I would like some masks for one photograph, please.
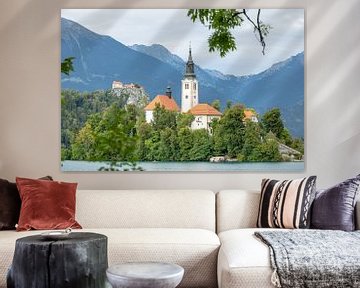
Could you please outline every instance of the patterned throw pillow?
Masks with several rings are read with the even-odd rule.
[[[297,228],[308,228],[310,224],[310,207],[315,195],[316,176],[312,176],[301,179],[287,180],[282,181],[267,179],[263,179],[261,187],[261,195],[257,223],[257,227],[270,228],[286,228],[290,229]]]

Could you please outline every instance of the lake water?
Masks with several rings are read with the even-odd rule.
[[[146,171],[161,171],[165,172],[174,171],[242,171],[273,171],[271,172],[282,171],[286,172],[293,171],[304,171],[304,162],[258,162],[254,163],[234,162],[211,163],[209,162],[138,162],[138,166],[142,167]],[[73,161],[67,160],[62,162],[61,166],[61,170],[65,172],[86,171],[98,171],[102,167],[109,167],[109,164],[105,162],[79,161]]]

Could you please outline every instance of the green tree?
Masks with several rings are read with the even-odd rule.
[[[220,120],[214,120],[211,124],[213,139],[213,152],[214,156],[222,156],[226,154],[227,152],[227,148],[226,143],[224,137],[224,128]]]
[[[67,152],[62,155],[62,160],[71,159],[71,151],[70,146],[71,148],[71,143],[73,143],[75,135],[74,136],[74,132],[69,129],[63,129],[61,132],[61,145],[65,152],[65,149]],[[70,159],[69,157],[70,155]]]
[[[211,105],[211,106],[219,111],[220,111],[221,107],[220,101],[221,100],[217,99],[213,101]]]
[[[245,124],[244,123],[244,107],[241,105],[235,105],[226,110],[223,116],[216,127],[220,131],[214,131],[214,141],[220,141],[220,143],[215,143],[216,148],[218,149],[220,145],[225,145],[226,149],[227,155],[232,158],[237,157],[237,155],[241,153],[243,147],[244,141]]]
[[[178,133],[178,137],[179,153],[178,160],[183,161],[188,161],[190,158],[190,151],[193,146],[193,136],[192,131],[188,128],[181,128]]]
[[[71,151],[72,151],[72,159],[77,160],[86,160],[88,161],[93,159],[95,153],[94,148],[95,150],[95,138],[93,130],[89,123],[86,123],[84,127],[81,129],[76,137],[75,142],[73,143]]]
[[[137,158],[141,161],[152,160],[150,159],[149,158],[150,151],[149,149],[149,145],[146,145],[146,141],[151,137],[153,131],[151,125],[148,123],[144,122],[137,125],[138,126],[137,130],[137,134],[139,138],[138,140],[136,152]]]
[[[61,149],[61,161],[67,160],[71,160],[72,159],[72,155],[71,155],[72,153],[70,148],[66,148],[62,146]]]
[[[205,129],[197,129],[199,130],[194,130],[192,133],[193,143],[192,147],[189,152],[189,160],[194,161],[206,161],[210,158],[212,150],[212,144],[210,136],[207,130]]]
[[[149,138],[145,140],[145,148],[147,152],[146,156],[146,160],[151,161],[158,161],[160,160],[162,156],[160,153],[160,131],[157,131],[153,130],[151,134],[150,138]]]
[[[177,158],[178,147],[177,142],[177,136],[175,130],[174,130],[170,128],[166,128],[160,132],[159,154],[159,161],[175,161]]]
[[[67,57],[69,58],[65,58],[61,63],[61,73],[66,74],[64,75],[69,75],[70,73],[70,72],[74,71],[73,64],[73,60],[76,58],[72,57]]]
[[[131,121],[132,123],[136,123],[140,111],[142,111],[142,108],[141,110],[133,104],[130,104],[125,106],[126,114],[126,121]]]
[[[294,139],[293,140],[293,141],[291,145],[292,148],[300,152],[301,152],[302,156],[304,153],[304,140],[300,138],[296,138]]]
[[[262,144],[255,148],[254,155],[253,153],[254,161],[269,162],[278,162],[282,160],[281,154],[280,154],[277,141],[272,139],[266,139]]]
[[[158,131],[168,128],[175,129],[176,127],[176,119],[177,113],[173,111],[166,110],[164,107],[160,107],[160,105],[156,103],[156,106],[153,112],[153,118],[152,125],[155,130]]]
[[[273,108],[265,113],[262,118],[261,120],[263,126],[266,133],[271,132],[279,139],[280,139],[284,129],[284,125],[282,120],[281,117],[281,113],[279,108]]]
[[[138,170],[142,168],[136,166],[137,157],[135,151],[137,145],[138,137],[135,133],[134,129],[135,123],[135,119],[131,119],[126,110],[120,108],[115,105],[112,105],[103,112],[95,114],[89,117],[84,126],[77,135],[75,141],[72,146],[72,153],[73,159],[79,160],[102,161],[110,161],[110,168],[104,168],[101,170],[117,170],[119,166],[126,170]]]
[[[232,106],[232,101],[231,100],[227,100],[226,105],[226,109],[230,109]]]
[[[181,114],[178,114],[176,120],[177,128],[178,130],[182,128],[190,128],[192,121],[193,123],[194,117],[192,114],[183,113],[179,113]]]
[[[292,146],[293,140],[289,131],[287,128],[284,128],[280,134],[280,141],[286,145],[288,146]]]
[[[248,21],[254,28],[254,32],[262,47],[262,53],[265,53],[265,38],[268,34],[271,27],[263,23],[260,19],[261,9],[258,9],[256,19],[251,19],[248,13],[247,9],[190,9],[188,11],[188,15],[193,22],[198,21],[207,27],[212,33],[208,39],[209,51],[211,52],[218,51],[221,57],[223,57],[231,51],[236,50],[236,41],[231,31],[236,28],[241,27],[244,21]]]
[[[111,105],[103,114],[96,131],[96,139],[98,152],[94,160],[117,162],[121,161],[124,162],[134,162],[137,160],[134,152],[136,148],[138,137],[134,132],[135,119],[132,120],[126,117],[128,116],[125,110],[120,108],[115,105]]]
[[[75,140],[71,147],[72,159],[75,160],[83,160],[90,161],[96,158],[97,151],[96,148],[96,132],[97,126],[101,118],[101,114],[93,114],[88,120],[83,127],[76,136]]]
[[[128,96],[124,94],[120,94],[119,96],[114,96],[111,90],[101,90],[90,92],[81,92],[74,90],[67,89],[62,90],[61,103],[61,144],[63,148],[70,149],[71,144],[73,143],[78,132],[85,124],[85,123],[90,116],[97,113],[102,112],[113,104],[120,108],[125,108],[132,116],[135,109],[139,121],[145,118],[144,111],[139,107],[130,107],[136,105],[126,105],[126,100]],[[144,100],[148,97],[144,94],[143,96]]]
[[[259,124],[254,122],[250,121],[246,123],[245,128],[245,140],[241,155],[243,156],[242,161],[257,161],[257,157],[255,153],[262,142],[261,141],[261,130]]]

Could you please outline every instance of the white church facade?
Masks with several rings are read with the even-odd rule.
[[[211,124],[214,119],[220,119],[222,115],[222,113],[218,111],[218,110],[206,103],[202,104],[199,104],[190,109],[188,112],[194,116],[194,120],[191,124],[191,128],[192,130],[201,129],[206,129],[211,133],[212,133],[212,129]]]
[[[172,97],[170,87],[167,88],[166,95],[157,95],[145,108],[146,123],[151,123],[153,119],[153,111],[157,104],[167,110],[185,113],[191,113],[195,118],[191,124],[191,129],[195,130],[198,129],[207,129],[211,134],[211,127],[210,123],[215,119],[221,119],[222,113],[208,104],[204,103],[199,104],[199,85],[194,70],[194,63],[192,59],[191,46],[189,49],[189,53],[184,76],[181,82],[181,110],[177,105],[176,101]]]

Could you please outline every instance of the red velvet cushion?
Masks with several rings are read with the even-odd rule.
[[[81,228],[80,224],[75,221],[75,207],[76,205],[75,198],[77,183],[68,183],[44,180],[37,180],[17,177],[16,182],[22,202],[17,230],[20,231],[35,229],[35,230],[50,229]]]

